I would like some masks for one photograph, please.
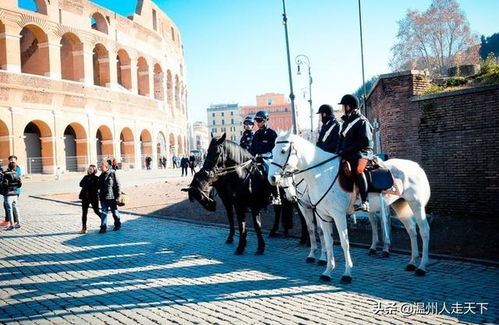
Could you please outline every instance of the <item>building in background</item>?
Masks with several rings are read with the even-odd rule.
[[[136,12],[126,18],[88,0],[66,1],[33,0],[33,8],[20,8],[18,0],[1,0],[0,8],[0,163],[5,165],[10,154],[18,155],[19,163],[27,173],[53,173],[85,170],[89,163],[115,158],[126,168],[141,168],[147,155],[157,162],[158,157],[185,153],[188,146],[186,98],[187,94],[183,47],[179,30],[172,20],[151,0],[137,0]]]
[[[208,127],[202,122],[196,122],[192,124],[192,131],[191,150],[196,150],[200,152],[201,153],[205,153],[207,150],[209,144],[210,138],[210,132]]]
[[[240,109],[238,104],[218,104],[216,105],[212,105],[207,109],[207,113],[208,127],[210,132],[215,136],[221,136],[226,132],[227,139],[238,142],[240,137],[241,124],[241,120]]]
[[[268,111],[270,115],[270,121],[269,126],[276,131],[285,131],[292,130],[293,126],[293,118],[291,110],[291,104],[286,98],[284,94],[274,93],[266,93],[261,95],[256,96],[256,106],[242,106],[239,125],[241,125],[243,119],[247,116],[254,116],[257,111],[264,110]],[[240,129],[239,138],[243,132]]]

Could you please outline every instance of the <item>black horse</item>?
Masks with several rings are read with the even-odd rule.
[[[226,242],[232,244],[234,233],[234,209],[236,213],[240,235],[239,242],[235,254],[243,254],[247,242],[246,211],[249,207],[253,217],[253,222],[258,241],[257,255],[264,254],[265,244],[261,230],[261,210],[268,205],[271,194],[271,187],[267,180],[258,167],[252,155],[236,143],[226,139],[226,133],[221,138],[215,137],[211,140],[203,167],[194,176],[189,188],[183,190],[188,192],[190,201],[196,200],[206,209],[210,211],[216,211],[216,204],[210,186],[214,187],[218,193],[226,209],[230,225],[230,232]]]

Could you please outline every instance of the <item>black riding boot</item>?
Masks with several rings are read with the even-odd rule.
[[[369,204],[367,199],[368,193],[368,185],[366,176],[364,172],[357,174],[357,184],[359,188],[359,192],[361,199],[361,206],[357,209],[365,212],[369,212]]]

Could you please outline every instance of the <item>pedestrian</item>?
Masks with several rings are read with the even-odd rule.
[[[163,169],[166,169],[167,165],[167,160],[165,156],[163,156],[161,162],[161,163],[163,167]]]
[[[337,153],[339,146],[340,130],[341,126],[334,116],[333,109],[330,105],[324,104],[319,107],[317,114],[321,114],[321,120],[322,124],[318,139],[316,145],[323,150],[330,153]]]
[[[91,204],[92,208],[96,215],[100,218],[101,214],[99,210],[99,198],[98,194],[99,186],[99,177],[96,176],[97,171],[97,167],[94,165],[89,165],[87,171],[87,175],[84,176],[80,182],[80,187],[82,188],[80,192],[79,197],[82,201],[82,230],[78,233],[83,234],[87,233],[87,217],[89,205]]]
[[[8,157],[9,164],[11,162],[12,162],[16,163],[16,172],[21,179],[22,176],[22,170],[20,166],[18,164],[17,166],[17,156],[13,155],[12,155]],[[10,222],[6,213],[5,218],[5,220],[4,221],[0,223],[0,226],[7,226],[11,223]],[[19,199],[19,197],[21,193],[21,187],[20,187],[18,188],[17,189],[17,196]]]
[[[116,173],[110,169],[109,164],[105,161],[103,161],[100,166],[101,171],[102,171],[99,177],[99,195],[101,206],[101,224],[99,233],[105,233],[107,230],[107,220],[108,210],[111,210],[114,221],[114,226],[113,231],[118,231],[121,227],[120,215],[117,206],[117,204],[120,198],[120,185]]]
[[[6,216],[8,217],[9,223],[8,227],[4,230],[11,230],[15,229],[20,228],[20,221],[18,207],[18,193],[17,189],[22,186],[21,178],[16,171],[17,164],[14,162],[9,162],[7,171],[3,173],[1,186],[4,197],[4,205]]]
[[[172,157],[172,168],[176,168],[176,157],[174,154]]]
[[[366,117],[362,115],[358,108],[358,99],[352,95],[348,94],[343,96],[340,102],[343,108],[344,114],[342,117],[343,122],[340,134],[340,145],[338,153],[342,158],[350,163],[355,182],[359,190],[361,201],[360,205],[354,205],[354,211],[360,211],[369,212],[368,191],[368,185],[366,176],[364,171],[368,161],[373,159],[373,148],[372,127]]]
[[[152,158],[149,156],[148,155],[145,159],[146,169],[149,170],[151,169]]]
[[[116,158],[113,158],[112,163],[112,167],[115,172],[118,168],[118,162]]]
[[[189,165],[189,161],[187,157],[184,156],[181,160],[180,165],[182,172],[181,176],[187,176],[187,169]]]
[[[189,166],[191,170],[191,175],[194,175],[195,173],[196,159],[194,155],[191,155],[189,158]]]

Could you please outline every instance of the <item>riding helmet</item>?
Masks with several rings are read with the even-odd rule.
[[[355,109],[354,110],[358,108],[358,100],[356,96],[349,94],[347,94],[343,96],[339,104],[347,105],[350,106],[351,109]]]
[[[248,116],[244,119],[243,124],[246,125],[254,125],[254,118],[252,116]]]
[[[267,111],[258,111],[255,115],[254,119],[256,120],[260,119],[267,120],[269,119],[269,112]]]
[[[320,106],[316,114],[326,113],[329,116],[333,115],[333,110],[332,106],[331,106],[327,104],[324,104]]]

